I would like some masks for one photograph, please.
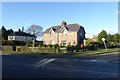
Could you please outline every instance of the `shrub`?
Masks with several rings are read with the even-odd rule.
[[[85,46],[87,46],[91,43],[95,41],[93,39],[89,39],[85,41]]]
[[[117,47],[117,44],[115,42],[111,42],[110,44],[111,48],[113,48]]]
[[[2,46],[1,49],[2,47],[2,51],[13,51],[13,47],[11,46]]]
[[[61,48],[65,48],[66,46],[61,43],[59,47]]]
[[[25,41],[13,41],[3,40],[2,43],[3,46],[25,46],[27,42]]]
[[[27,48],[29,47],[23,46],[16,46],[16,51],[20,52],[24,52],[31,51]]]
[[[88,46],[85,47],[89,50],[95,50],[99,49],[99,43],[95,42],[91,42],[91,44],[90,42]]]

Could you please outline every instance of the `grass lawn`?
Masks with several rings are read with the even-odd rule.
[[[101,54],[110,53],[119,52],[120,50],[120,48],[110,48],[109,50],[108,48],[106,52],[106,49],[102,49],[91,51],[87,51],[81,53],[83,54],[77,54],[74,56],[85,56],[94,55]]]

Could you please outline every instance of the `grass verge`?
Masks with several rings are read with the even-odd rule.
[[[110,53],[119,52],[120,50],[120,48],[110,48],[112,49],[107,49],[107,52],[106,49],[102,49],[91,51],[86,51],[81,54],[77,54],[73,56],[85,56],[96,55],[101,54]]]
[[[75,57],[79,56],[77,57],[82,56],[86,56],[95,55],[108,53],[119,52],[120,50],[120,48],[111,48],[106,51],[105,49],[102,49],[91,51],[80,52],[74,53],[46,53],[32,52],[23,52],[9,51],[2,51],[3,55],[4,53],[11,54],[15,54],[13,53],[18,54],[34,54],[32,55],[37,54],[42,54],[47,55],[45,54],[53,56],[51,55],[58,55],[58,56],[62,54],[65,55],[70,55],[68,54],[75,56]]]

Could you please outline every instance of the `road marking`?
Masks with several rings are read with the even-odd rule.
[[[109,61],[97,60],[80,60],[82,61],[93,62],[109,62]]]
[[[115,63],[119,63],[119,61],[118,60],[114,61],[102,60],[82,60],[80,61],[92,62],[105,63],[111,62]]]
[[[107,55],[105,56],[109,55],[113,55],[111,54],[115,55],[119,53],[118,52],[115,52],[111,53],[107,53],[95,55],[92,56],[102,56]]]
[[[32,66],[36,66],[42,63],[43,62],[48,60],[49,59],[44,59],[40,61],[39,61]]]
[[[33,65],[35,68],[40,68],[38,67],[44,66],[55,60],[55,58],[50,58],[52,59],[44,59],[38,62]]]
[[[70,70],[66,68],[59,67],[51,66],[53,67],[49,66],[50,67],[46,66],[44,67],[47,69],[49,69],[61,71],[67,71],[68,73],[71,72],[75,72],[73,73],[78,72],[83,72],[96,74],[100,74],[107,75],[111,76],[118,77],[120,74],[116,72],[117,73],[113,72],[112,73],[108,72],[103,72],[91,70],[86,70],[74,69],[70,69]]]

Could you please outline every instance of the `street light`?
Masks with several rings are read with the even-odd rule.
[[[104,41],[104,45],[106,49],[107,52],[107,47],[105,42],[105,38],[102,38],[103,43]]]

